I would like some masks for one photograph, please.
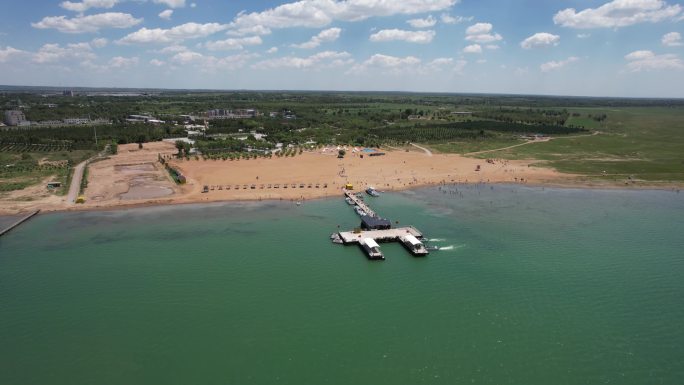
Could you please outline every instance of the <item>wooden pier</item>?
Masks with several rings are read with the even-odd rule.
[[[36,215],[41,211],[37,210],[20,219],[16,222],[4,229],[0,231],[0,236],[2,236],[31,218]]]
[[[347,197],[353,201],[355,205],[360,207],[367,215],[373,217],[377,217],[377,215],[361,198],[357,197],[353,191],[345,190],[344,193]]]

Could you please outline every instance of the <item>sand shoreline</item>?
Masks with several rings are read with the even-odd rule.
[[[259,202],[290,202],[294,204],[299,200],[280,198],[259,199],[251,198],[237,198],[235,199],[227,199],[185,200],[181,199],[159,200],[151,200],[136,202],[102,205],[74,205],[67,207],[61,206],[49,207],[51,206],[40,207],[41,213],[111,211],[126,210],[140,208],[172,206],[180,206],[200,204],[242,203]],[[515,184],[507,182],[466,182],[462,183],[439,183],[418,185],[396,190],[384,191],[390,193],[444,186],[461,186],[465,185],[472,186],[476,185],[489,186],[517,186],[521,187],[575,190],[631,191],[671,191],[684,189],[684,185],[671,185],[667,186],[653,185],[634,185],[626,186],[619,184],[558,183],[531,183]],[[333,194],[321,195],[313,195],[305,198],[302,202],[326,199],[343,198],[343,192],[341,189]],[[19,216],[34,210],[34,208],[18,211],[10,211],[0,208],[0,216]]]
[[[158,160],[158,155],[172,155],[176,151],[172,143],[147,143],[142,151],[135,145],[121,145],[117,155],[91,164],[85,204],[66,203],[66,198],[48,194],[39,186],[0,199],[0,215],[14,215],[38,209],[47,212],[100,210],[105,211],[142,207],[227,202],[282,201],[303,201],[343,196],[341,190],[350,181],[358,192],[371,185],[382,191],[392,192],[445,185],[516,185],[534,187],[619,190],[678,190],[684,187],[682,183],[657,183],[638,181],[615,182],[586,180],[580,175],[564,174],[549,168],[538,167],[536,160],[523,161],[485,160],[449,154],[428,155],[420,151],[388,151],[386,156],[362,157],[360,153],[352,153],[340,160],[329,151],[317,150],[309,151],[295,157],[233,161],[213,160],[170,160],[169,164],[183,173],[189,183],[177,186]],[[207,193],[202,192],[204,185],[212,187]]]

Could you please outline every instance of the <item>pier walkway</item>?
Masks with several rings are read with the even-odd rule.
[[[345,189],[344,193],[347,197],[353,201],[355,205],[359,206],[367,215],[373,217],[377,217],[377,214],[360,198],[356,196],[354,192]]]
[[[0,236],[2,236],[31,218],[36,215],[41,211],[37,210],[20,219],[18,221],[4,229],[0,229]]]

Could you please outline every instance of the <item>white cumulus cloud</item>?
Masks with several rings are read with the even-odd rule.
[[[679,4],[669,5],[664,1],[660,0],[613,0],[597,8],[588,8],[578,12],[576,9],[568,8],[560,11],[554,15],[553,19],[554,23],[566,27],[581,29],[604,28],[613,28],[624,27],[642,23],[654,23],[675,18],[681,14],[683,8]]]
[[[429,62],[418,69],[418,72],[422,74],[431,74],[436,71],[440,71],[451,70],[456,73],[460,74],[468,62],[464,60],[455,60],[452,58],[438,58]]]
[[[208,42],[204,44],[205,48],[213,51],[226,50],[241,50],[246,46],[259,45],[263,43],[261,37],[257,36],[252,37],[238,38],[231,38],[223,40],[218,41],[214,41]]]
[[[175,53],[188,51],[188,48],[182,45],[178,45],[176,44],[174,45],[168,46],[161,49],[152,51],[153,53],[168,54]]]
[[[87,60],[80,63],[81,66],[87,69],[101,73],[106,73],[110,71],[120,70],[124,70],[138,65],[139,61],[139,57],[130,57],[130,58],[119,56],[117,56],[112,58],[104,64],[97,64],[91,60]]]
[[[154,28],[156,29],[149,29],[144,27],[137,31],[129,34],[116,42],[120,44],[144,44],[151,43],[156,44],[178,42],[185,40],[206,37],[218,32],[227,29],[226,25],[215,23],[200,24],[192,22],[187,23],[168,29]]]
[[[254,64],[252,67],[256,69],[266,69],[289,68],[301,69],[316,68],[324,68],[337,67],[351,64],[352,60],[348,52],[328,51],[324,51],[307,57],[301,57],[289,56],[264,60]]]
[[[541,64],[540,68],[542,72],[548,72],[561,69],[562,68],[566,66],[579,60],[579,58],[577,57],[572,56],[564,60],[558,61],[551,61]]]
[[[4,49],[0,48],[0,63],[6,62],[14,58],[19,57],[25,54],[27,54],[27,52],[17,49],[14,48],[10,46],[5,47]]]
[[[347,71],[347,73],[356,74],[365,73],[372,70],[380,70],[384,73],[385,72],[396,74],[404,72],[416,72],[422,61],[418,58],[413,56],[399,57],[381,54],[374,54],[368,59],[361,63],[354,66]]]
[[[154,0],[152,1],[156,4],[161,4],[165,5],[170,8],[180,8],[185,7],[185,0]]]
[[[407,22],[411,27],[419,29],[426,28],[430,28],[436,25],[437,21],[432,15],[430,15],[426,18],[422,18],[411,19],[407,21]]]
[[[461,74],[468,61],[463,60],[455,60],[452,58],[437,58],[425,63],[421,59],[414,56],[401,57],[382,54],[375,54],[366,60],[350,68],[346,73],[355,75],[364,74],[374,76],[414,74],[412,75],[426,75],[433,74],[437,71],[453,71],[454,73]]]
[[[438,68],[451,65],[455,62],[453,58],[437,58],[428,63],[427,65],[431,67]]]
[[[77,61],[92,60],[97,57],[93,52],[89,43],[75,43],[64,46],[57,44],[44,44],[37,52],[33,54],[33,62],[40,63],[54,63],[66,61]]]
[[[472,25],[466,29],[466,35],[465,39],[472,42],[477,43],[483,44],[490,43],[502,40],[502,36],[497,33],[493,33],[493,25],[489,23],[477,23]]]
[[[381,30],[375,33],[370,36],[370,41],[375,42],[398,41],[403,41],[422,44],[430,43],[436,35],[435,31],[431,30],[423,31],[411,31],[396,29],[388,29],[384,30]]]
[[[108,40],[105,38],[96,38],[92,40],[91,39],[90,45],[95,48],[102,48],[108,45]]]
[[[683,45],[681,35],[679,32],[671,32],[664,35],[661,40],[662,44],[666,46],[672,47],[681,46]]]
[[[477,44],[473,44],[465,47],[462,52],[465,53],[473,53],[478,54],[482,53],[482,49],[481,45]]]
[[[368,60],[364,62],[364,65],[371,66],[377,66],[387,68],[394,68],[403,66],[407,65],[409,66],[422,63],[420,59],[412,56],[403,57],[398,57],[380,54],[376,54],[371,56]]]
[[[99,8],[110,9],[120,2],[118,0],[84,0],[80,2],[63,1],[65,2],[60,3],[60,7],[70,11],[82,13],[91,8]]]
[[[202,60],[205,56],[197,52],[189,51],[183,51],[185,52],[180,52],[174,55],[171,59],[174,62],[180,64],[186,64]]]
[[[103,13],[86,16],[81,15],[73,18],[68,18],[65,16],[51,16],[43,18],[40,22],[30,24],[35,28],[42,29],[56,29],[61,32],[68,33],[79,33],[96,32],[101,29],[112,28],[117,28],[119,29],[132,27],[142,22],[144,19],[136,19],[130,14],[114,12]]]
[[[233,36],[259,35],[269,35],[273,32],[268,28],[261,25],[254,25],[256,26],[242,28],[238,30],[229,30],[226,34]]]
[[[650,71],[657,70],[680,70],[684,69],[684,63],[677,55],[671,54],[667,54],[657,55],[651,51],[647,50],[633,51],[624,57],[628,61],[627,66],[628,70],[632,72]]]
[[[440,17],[442,23],[447,24],[459,24],[465,22],[469,22],[473,20],[473,17],[453,16],[447,13],[443,13]]]
[[[541,47],[557,46],[560,41],[560,36],[548,33],[543,32],[537,33],[527,38],[523,41],[520,44],[523,49],[529,49]]]
[[[153,59],[149,61],[149,64],[158,67],[160,67],[166,64],[165,62],[157,59]]]
[[[159,18],[167,20],[170,20],[172,16],[174,11],[172,9],[168,9],[159,13],[158,16]]]
[[[445,10],[456,4],[458,0],[405,0],[399,1],[377,0],[302,0],[294,2],[287,3],[263,11],[250,13],[242,12],[236,16],[231,24],[232,29],[238,31],[247,28],[253,28],[259,26],[270,29],[299,27],[314,28],[324,27],[337,20],[351,22],[364,20],[373,17],[400,15],[410,15]]]
[[[293,44],[292,47],[306,49],[311,49],[319,47],[322,43],[327,42],[331,42],[336,41],[339,37],[342,30],[339,28],[331,28],[322,31],[318,34],[314,36],[308,41],[304,43],[298,44]]]
[[[111,59],[108,64],[110,68],[116,69],[129,68],[135,66],[139,63],[139,57],[135,57],[127,58],[125,57],[118,56]]]
[[[278,52],[278,48],[276,47],[273,47],[269,48],[266,52],[266,53],[271,54],[277,53]]]

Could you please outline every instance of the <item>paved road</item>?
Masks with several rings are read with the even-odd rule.
[[[80,189],[82,179],[86,163],[86,161],[84,161],[76,165],[74,169],[74,173],[69,190],[67,197],[67,203],[75,203],[75,201],[78,196]]]
[[[421,146],[414,143],[411,143],[411,145],[424,151],[426,155],[431,157],[433,155],[431,151],[430,150],[426,148]]]

